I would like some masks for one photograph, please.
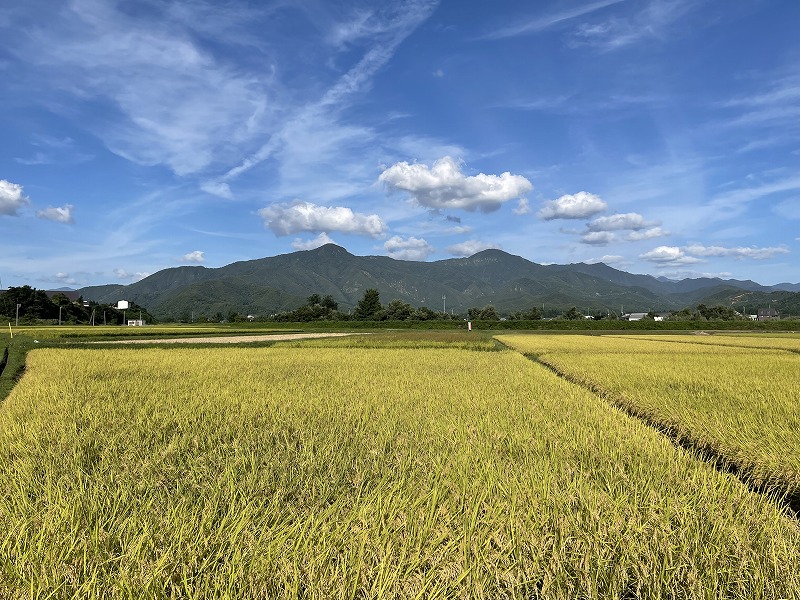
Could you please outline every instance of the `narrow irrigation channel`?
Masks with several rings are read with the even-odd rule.
[[[6,346],[3,353],[2,358],[0,358],[0,376],[2,376],[8,362],[8,349]]]
[[[777,482],[762,484],[753,481],[747,469],[728,458],[714,447],[680,433],[677,427],[659,420],[647,412],[638,408],[623,396],[614,393],[596,384],[565,372],[539,355],[531,353],[522,353],[530,360],[540,365],[563,379],[590,391],[604,401],[659,432],[673,444],[712,466],[719,472],[735,476],[751,491],[768,498],[786,511],[787,515],[800,521],[800,491],[791,490]],[[511,350],[516,351],[507,346]]]

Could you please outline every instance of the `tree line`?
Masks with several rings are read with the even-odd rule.
[[[366,290],[354,309],[347,313],[339,311],[338,304],[331,295],[323,296],[313,294],[307,298],[306,303],[296,309],[272,315],[268,320],[290,322],[330,321],[334,320],[345,321],[349,320],[366,321],[417,321],[467,319],[471,321],[539,321],[545,318],[543,311],[537,305],[527,310],[514,311],[502,316],[493,305],[469,308],[465,314],[453,314],[445,312],[435,311],[425,306],[417,307],[396,298],[385,305],[381,303],[379,290],[372,288]],[[694,308],[687,308],[664,316],[664,320],[688,320],[701,321],[746,319],[747,317],[731,308],[719,305],[711,307],[701,304]],[[614,311],[588,313],[584,314],[574,306],[552,318],[563,320],[617,320],[621,317]],[[653,321],[658,314],[650,310],[644,318]]]
[[[56,293],[51,297],[44,291],[25,285],[17,287],[10,287],[0,295],[0,322],[16,323],[18,315],[20,324],[58,323],[59,319],[63,324],[76,324],[115,325],[124,324],[124,317],[139,318],[140,313],[142,319],[149,323],[155,322],[153,316],[143,307],[131,302],[127,311],[119,310],[112,304],[101,304],[94,301],[87,301],[80,297],[75,301],[70,300],[65,293]]]

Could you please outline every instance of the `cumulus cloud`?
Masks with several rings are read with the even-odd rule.
[[[182,261],[191,263],[195,263],[199,264],[205,262],[204,251],[195,250],[186,254],[182,256]]]
[[[453,256],[464,257],[470,256],[487,249],[498,249],[501,247],[491,242],[485,242],[477,240],[467,240],[467,241],[447,247],[447,252]]]
[[[258,211],[264,222],[277,236],[282,236],[302,232],[314,232],[318,233],[336,231],[378,237],[385,233],[387,226],[377,214],[368,215],[354,212],[348,207],[329,207],[317,205],[309,202],[297,202],[290,205],[284,204],[274,204]]]
[[[25,205],[29,203],[29,199],[23,195],[23,187],[19,185],[6,180],[0,180],[0,215],[17,216],[20,209]]]
[[[645,220],[643,216],[637,213],[625,213],[621,214],[616,214],[595,219],[587,224],[588,231],[607,231],[630,230],[637,231],[648,228],[653,228],[659,225],[659,222],[652,222]]]
[[[603,255],[602,257],[590,259],[586,262],[590,264],[603,263],[607,265],[616,264],[625,262],[625,258],[620,255]]]
[[[146,272],[139,272],[131,273],[121,268],[116,268],[112,271],[118,279],[128,280],[132,280],[132,282],[136,282],[149,276],[152,273]]]
[[[64,207],[50,207],[36,212],[36,217],[43,219],[50,220],[61,223],[73,223],[74,221],[72,211],[74,207],[67,203]]]
[[[530,213],[532,209],[530,207],[528,200],[525,198],[521,198],[518,203],[518,205],[514,210],[513,208],[513,213],[517,215],[522,215]]]
[[[625,236],[625,239],[631,241],[638,241],[651,239],[659,237],[665,237],[671,234],[669,232],[664,230],[660,227],[654,227],[638,231],[633,231]]]
[[[504,202],[522,197],[533,189],[532,185],[525,177],[505,172],[500,175],[488,175],[481,173],[475,176],[464,175],[457,161],[448,155],[434,162],[432,167],[422,164],[397,163],[384,171],[378,179],[390,189],[409,192],[416,203],[421,206],[436,209],[461,209],[471,211],[491,212],[500,208]]]
[[[679,280],[693,278],[716,278],[727,279],[731,278],[733,274],[730,272],[708,272],[689,270],[679,269],[672,271],[662,271],[661,276],[674,280]]]
[[[638,258],[664,266],[670,266],[686,264],[691,264],[701,262],[698,258],[687,255],[681,248],[673,246],[659,246],[648,252],[641,254]]]
[[[591,232],[586,232],[581,235],[581,243],[600,246],[609,244],[610,243],[616,241],[616,237],[613,233],[605,231],[589,231]]]
[[[594,194],[583,191],[573,194],[564,195],[555,200],[547,201],[537,214],[542,220],[566,219],[581,219],[590,217],[607,209],[607,203],[598,196]]]
[[[81,282],[74,276],[68,273],[62,272],[58,272],[53,276],[53,280],[59,283],[69,285],[75,285]]]
[[[759,260],[770,258],[778,254],[784,254],[789,253],[789,249],[785,246],[773,247],[736,247],[728,248],[720,246],[704,246],[700,244],[692,244],[683,248],[686,252],[697,256],[710,257],[733,257],[738,259],[749,258]]]
[[[708,246],[695,243],[683,247],[661,246],[641,255],[640,258],[662,265],[678,265],[704,262],[701,257],[707,258],[711,257],[716,258],[726,257],[730,258],[764,260],[779,254],[786,254],[790,252],[786,246],[770,247],[738,247]]]
[[[434,252],[435,248],[429,244],[426,240],[413,237],[408,237],[406,240],[399,236],[394,236],[384,243],[384,248],[389,256],[398,260],[421,261],[426,260],[428,256]]]
[[[297,237],[292,243],[292,247],[296,250],[312,250],[330,243],[336,243],[333,239],[329,237],[327,233],[323,232],[311,240],[303,240]]]

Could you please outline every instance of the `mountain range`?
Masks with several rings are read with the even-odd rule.
[[[485,250],[469,257],[427,262],[397,260],[384,256],[356,256],[332,243],[316,249],[233,263],[223,267],[184,266],[164,269],[130,285],[106,285],[87,287],[78,290],[85,299],[105,303],[127,300],[144,306],[155,316],[163,320],[186,320],[191,313],[195,316],[233,313],[267,315],[296,308],[311,294],[331,295],[345,313],[361,299],[366,289],[377,288],[384,304],[394,299],[440,311],[464,313],[470,308],[491,304],[502,313],[542,306],[546,315],[560,313],[572,306],[595,313],[675,310],[703,303],[709,305],[721,304],[752,313],[760,307],[770,305],[784,314],[800,314],[800,284],[761,285],[753,281],[728,280],[705,278],[674,280],[624,272],[602,263],[588,264],[542,265],[496,249]]]

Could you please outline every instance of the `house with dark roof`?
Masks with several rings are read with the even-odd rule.
[[[757,320],[762,321],[775,320],[779,318],[779,314],[777,310],[776,310],[771,307],[767,308],[760,308],[758,311],[758,315]]]

